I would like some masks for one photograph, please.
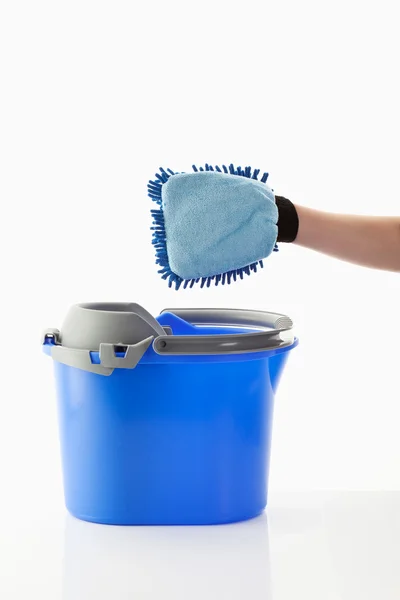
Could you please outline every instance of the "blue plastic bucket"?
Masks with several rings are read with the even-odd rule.
[[[68,511],[77,518],[98,523],[120,525],[204,525],[230,523],[256,517],[266,508],[267,498],[274,397],[289,351],[297,345],[296,338],[265,350],[238,352],[214,354],[160,354],[155,343],[150,344],[135,368],[115,368],[107,376],[72,366],[73,362],[52,354],[56,346],[62,347],[62,337],[47,333],[43,347],[48,354],[53,355],[57,392],[65,500]],[[194,343],[195,337],[210,338],[244,335],[246,339],[259,330],[223,325],[198,326],[186,323],[167,312],[158,318],[170,340],[176,335],[182,340],[186,335]],[[126,352],[119,339],[115,351],[115,361],[125,358]],[[101,352],[89,351],[92,365],[101,366]]]

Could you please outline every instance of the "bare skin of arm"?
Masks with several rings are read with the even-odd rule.
[[[396,272],[400,272],[400,217],[378,217],[345,215],[329,213],[299,206],[296,207],[299,218],[299,227],[296,244],[334,257],[351,263],[370,268]]]

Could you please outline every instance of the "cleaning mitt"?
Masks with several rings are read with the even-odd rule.
[[[235,168],[232,164],[229,169],[206,165],[205,169],[193,167],[193,173],[176,173],[171,170],[160,169],[155,181],[150,181],[148,188],[150,197],[158,204],[158,209],[153,211],[153,243],[155,247],[161,276],[178,289],[181,285],[185,287],[200,283],[202,287],[206,285],[230,283],[263,266],[262,260],[278,249],[277,241],[291,241],[296,232],[296,223],[280,236],[280,229],[287,230],[287,226],[282,228],[280,214],[291,214],[292,219],[285,218],[285,223],[293,221],[294,206],[288,200],[275,196],[273,191],[266,183],[268,176],[266,172],[258,182],[259,170]]]

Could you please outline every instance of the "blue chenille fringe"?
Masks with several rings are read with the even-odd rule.
[[[196,284],[200,284],[201,288],[208,287],[213,283],[217,286],[231,283],[244,278],[244,275],[249,275],[253,272],[257,272],[258,268],[263,268],[263,261],[261,260],[245,267],[209,277],[185,280],[180,277],[172,271],[169,264],[166,241],[166,236],[164,216],[162,208],[162,187],[170,178],[178,173],[168,169],[160,168],[159,171],[155,176],[155,180],[150,180],[148,184],[148,196],[154,201],[158,208],[151,211],[153,222],[151,229],[153,231],[152,240],[156,254],[156,264],[162,268],[158,271],[163,279],[168,281],[169,287],[175,286],[176,291],[182,286],[185,290],[187,287],[192,288]],[[197,168],[194,164],[192,168],[194,172],[203,171],[213,171],[240,176],[252,179],[257,180],[260,173],[259,169],[236,167],[232,164],[227,168],[224,164],[222,167],[205,164],[205,166]],[[263,173],[260,181],[265,184],[268,178],[268,173]],[[276,243],[273,251],[278,251],[278,247]]]

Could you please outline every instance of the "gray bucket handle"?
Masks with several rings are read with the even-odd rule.
[[[284,314],[252,310],[228,309],[167,309],[162,311],[162,314],[168,312],[195,325],[216,325],[241,327],[268,328],[268,330],[252,333],[206,335],[202,336],[158,336],[153,343],[153,348],[158,355],[205,355],[236,354],[257,352],[285,347],[294,344],[293,324],[292,320]]]
[[[252,333],[183,336],[171,334],[170,328],[163,327],[164,335],[151,336],[133,345],[101,343],[99,348],[100,364],[93,364],[88,350],[70,348],[62,345],[59,330],[50,329],[43,333],[43,342],[51,345],[50,355],[58,362],[93,373],[108,376],[116,369],[134,369],[152,343],[154,351],[160,355],[226,355],[258,352],[286,347],[294,344],[293,324],[290,318],[283,314],[251,310],[227,309],[171,309],[162,311],[162,314],[168,312],[194,325],[201,326],[224,326],[263,329],[265,330]],[[124,356],[117,356],[122,345],[124,350]]]

